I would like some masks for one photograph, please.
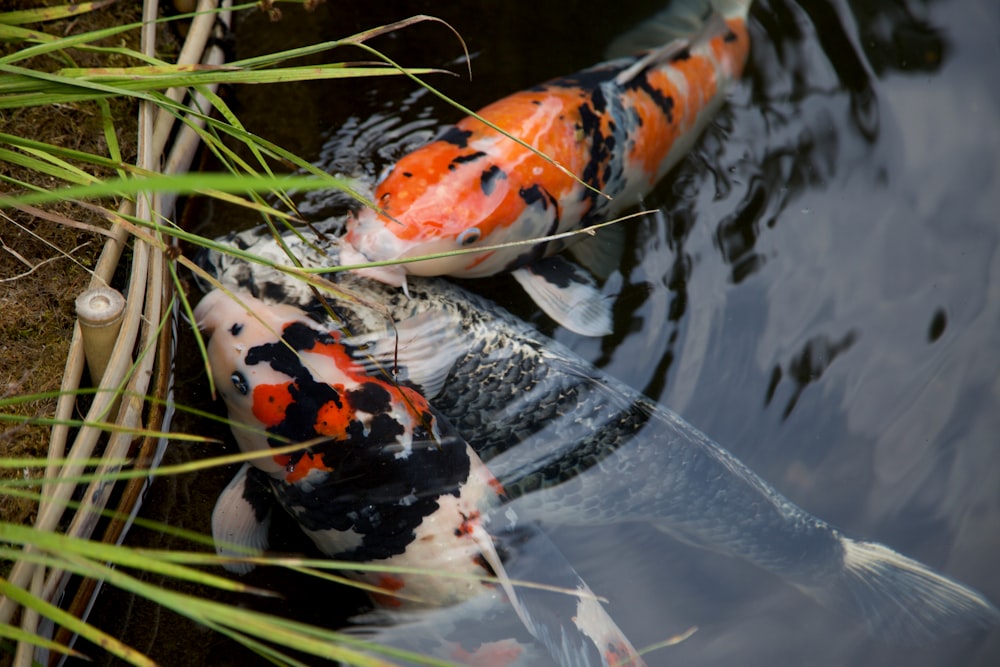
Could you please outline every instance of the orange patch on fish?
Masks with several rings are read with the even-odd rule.
[[[713,39],[711,43],[711,47],[714,55],[719,62],[727,65],[728,69],[732,71],[734,76],[741,76],[749,55],[750,41],[746,23],[744,19],[729,19],[727,22],[731,35]]]
[[[381,606],[397,608],[402,605],[402,601],[397,596],[391,595],[391,592],[399,591],[405,587],[405,582],[401,576],[386,573],[378,575],[375,585],[388,592],[382,593],[371,592],[370,596],[375,603]]]
[[[451,658],[462,664],[471,665],[478,667],[506,667],[515,663],[521,656],[524,649],[515,639],[506,639],[492,642],[485,642],[471,652],[456,643],[451,651]]]
[[[626,93],[626,98],[641,120],[640,126],[628,156],[629,160],[641,164],[650,181],[655,181],[658,168],[673,144],[682,133],[677,120],[679,114],[666,115],[661,107],[646,90],[638,89]],[[663,94],[664,98],[678,99],[677,91],[664,72],[652,72],[649,76],[650,84]]]
[[[301,456],[292,469],[288,471],[285,477],[286,482],[291,483],[295,483],[303,479],[313,470],[319,470],[323,472],[329,472],[333,469],[325,465],[322,454],[317,454],[307,451]]]
[[[476,527],[479,523],[481,516],[480,512],[474,511],[467,515],[463,514],[463,520],[459,527],[455,529],[455,533],[456,537],[459,537],[472,534]]]
[[[257,385],[253,390],[252,412],[257,419],[268,428],[276,426],[284,420],[288,406],[292,404],[294,400],[290,392],[291,382],[279,384],[265,384]]]
[[[338,387],[341,398],[340,404],[333,400],[328,401],[318,409],[316,421],[314,427],[318,434],[341,440],[347,440],[347,429],[356,413],[343,401],[342,385]]]
[[[495,492],[498,496],[502,496],[506,493],[505,489],[500,481],[496,478],[492,478],[488,482],[490,486]]]

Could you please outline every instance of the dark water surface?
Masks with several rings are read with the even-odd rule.
[[[504,302],[586,357],[684,416],[803,507],[855,536],[877,540],[949,574],[1000,603],[1000,43],[1000,5],[989,0],[840,2],[756,2],[751,16],[752,54],[746,78],[695,150],[644,203],[661,213],[628,225],[630,245],[620,271],[606,287],[617,294],[614,335],[602,340],[581,339],[532,314],[529,304]],[[636,645],[649,645],[697,624],[693,638],[649,656],[651,665],[1000,665],[1000,633],[953,638],[923,648],[887,647],[775,578],[742,562],[689,548],[643,525],[554,530],[558,542]],[[474,109],[514,90],[599,62],[609,41],[660,3],[544,3],[380,3],[369,7],[331,1],[310,15],[289,7],[281,24],[248,19],[237,30],[239,56],[342,36],[418,12],[441,16],[461,31],[473,54],[474,79],[433,80]],[[371,81],[235,90],[237,109],[248,128],[303,155],[371,179],[406,146],[460,115],[407,82]],[[94,618],[165,664],[235,664],[247,657],[210,633],[108,594],[98,602]],[[230,470],[157,484],[144,512],[204,532],[212,505]],[[251,582],[283,588],[289,599],[267,609],[300,614],[314,623],[335,623],[362,601],[337,588],[297,590],[294,581],[254,572]],[[427,24],[374,42],[406,65],[456,66],[458,43],[443,27]],[[334,211],[340,202],[311,197],[302,203],[312,216]],[[200,379],[187,379],[178,391],[196,402],[206,400]],[[275,545],[302,548],[291,531]],[[198,458],[209,450],[189,448],[172,456]]]

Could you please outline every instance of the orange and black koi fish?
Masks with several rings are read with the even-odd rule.
[[[481,579],[494,576],[523,626],[563,665],[645,664],[580,577],[537,527],[509,513],[493,518],[490,511],[501,504],[502,488],[473,449],[434,411],[418,391],[365,371],[355,358],[357,350],[341,342],[339,332],[325,330],[296,307],[265,303],[241,291],[233,297],[215,290],[204,297],[194,313],[199,327],[211,336],[207,351],[215,383],[227,406],[235,438],[243,451],[265,454],[245,465],[222,493],[213,513],[212,530],[221,556],[236,556],[266,549],[272,501],[276,500],[323,553],[336,559],[428,570],[432,574],[359,572],[348,575],[384,590],[371,596],[376,603],[390,610],[424,609],[457,604],[498,590]],[[501,557],[505,535],[522,551],[529,542],[537,560],[545,561],[544,571],[525,571],[527,563]],[[533,580],[579,592],[579,597],[546,591],[513,589],[511,578]],[[273,447],[294,443],[309,443],[291,454],[265,455]],[[240,573],[251,569],[247,562],[234,559],[228,569]]]
[[[605,221],[637,203],[685,155],[719,109],[731,84],[741,75],[750,50],[746,16],[750,1],[715,0],[699,18],[699,28],[673,28],[681,10],[672,8],[643,28],[647,33],[659,25],[668,37],[686,29],[686,36],[663,40],[658,48],[630,58],[622,58],[510,95],[480,110],[478,114],[559,163],[570,174],[471,115],[444,132],[436,140],[402,157],[378,185],[373,198],[382,211],[364,209],[348,222],[341,258],[345,265],[394,260],[533,239]],[[362,270],[365,274],[391,284],[405,286],[405,275],[448,275],[472,279],[510,270],[543,310],[567,328],[590,336],[610,332],[610,309],[586,272],[552,255],[565,247],[564,241],[517,246]],[[614,267],[597,267],[602,261],[589,260],[596,273],[608,274]]]

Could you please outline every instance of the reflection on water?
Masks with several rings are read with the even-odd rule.
[[[684,415],[802,506],[853,534],[880,540],[1000,600],[1000,448],[1000,230],[995,215],[1000,206],[1000,75],[996,69],[1000,16],[989,0],[942,3],[801,0],[757,2],[751,15],[753,49],[746,79],[692,155],[643,204],[661,211],[629,226],[630,250],[605,290],[616,294],[615,334],[603,340],[580,339],[531,314],[530,304],[511,302],[506,284],[474,284],[613,374]],[[686,643],[655,653],[650,664],[989,665],[1000,664],[1000,636],[951,638],[926,649],[887,647],[752,566],[691,549],[638,524],[608,528],[554,530],[554,536],[594,590],[610,598],[610,611],[637,645],[653,643],[696,624],[701,630]],[[473,82],[445,81],[448,91],[474,108],[513,90],[592,64],[610,39],[659,2],[608,13],[606,3],[577,3],[585,27],[559,9],[484,2],[481,12],[413,2],[369,10],[328,3],[306,22],[326,38],[421,11],[439,15],[458,27],[475,53]],[[301,152],[369,182],[410,143],[427,137],[438,120],[455,120],[456,112],[402,82],[308,88],[315,103],[295,137]],[[456,54],[423,27],[413,41],[403,34],[388,45],[408,63],[449,62]],[[304,607],[307,620],[322,623],[339,592],[304,593],[281,581],[290,598],[277,609]],[[303,210],[317,216],[343,209],[344,200],[302,199]],[[250,21],[239,36],[245,46],[259,30],[274,38],[283,27]],[[166,664],[178,664],[170,641],[144,647]],[[249,88],[235,91],[249,110],[267,93]],[[272,119],[263,114],[244,123],[267,137]],[[214,665],[229,655],[225,644],[210,649]],[[212,494],[198,490],[205,525]],[[305,548],[291,532],[278,544]]]

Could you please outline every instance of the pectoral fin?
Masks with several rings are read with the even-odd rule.
[[[261,472],[245,463],[220,495],[212,514],[212,533],[217,553],[224,557],[256,555],[267,548],[273,501],[271,490]],[[227,570],[236,574],[245,574],[254,568],[254,564],[233,562],[222,565]]]
[[[462,329],[460,319],[443,319],[437,311],[419,314],[397,323],[396,328],[354,336],[347,339],[346,343],[359,348],[358,362],[368,374],[386,373],[400,380],[406,380],[418,386],[422,394],[429,398],[435,397],[442,391],[449,372],[457,359],[466,352],[465,333]]]
[[[610,302],[598,289],[595,282],[589,274],[578,266],[559,256],[555,256],[537,261],[525,267],[517,269],[511,273],[541,309],[555,321],[570,330],[585,336],[603,336],[612,332],[612,319]]]
[[[594,231],[593,235],[582,235],[581,239],[568,246],[567,252],[581,265],[591,272],[601,280],[605,280],[616,270],[620,267],[625,244],[625,226],[620,223],[598,229]]]

